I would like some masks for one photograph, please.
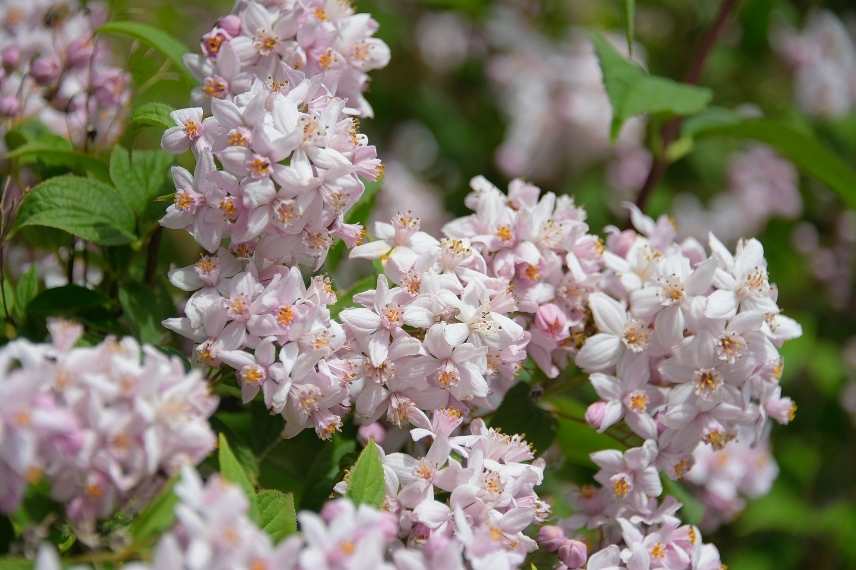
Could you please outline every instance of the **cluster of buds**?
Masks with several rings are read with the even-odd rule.
[[[218,402],[198,372],[186,373],[179,358],[169,357],[149,346],[141,346],[134,340],[108,338],[94,347],[73,348],[82,332],[81,326],[65,321],[51,321],[52,344],[35,344],[19,339],[0,349],[0,510],[13,513],[19,505],[28,484],[47,478],[53,498],[65,504],[69,518],[82,530],[90,530],[95,521],[108,516],[146,485],[175,473],[184,465],[198,463],[216,446],[208,421]]]
[[[109,51],[95,39],[95,29],[106,20],[106,9],[98,3],[89,3],[84,7],[76,0],[60,0],[20,1],[12,0],[0,6],[0,115],[3,125],[31,117],[37,118],[54,132],[69,139],[75,146],[84,147],[88,145],[107,146],[116,140],[123,127],[123,122],[130,99],[130,78],[125,71],[110,64]],[[6,127],[0,127],[1,135]]]
[[[768,442],[760,442],[753,447],[734,440],[719,451],[707,445],[699,445],[694,453],[694,465],[685,478],[705,507],[704,517],[700,525],[706,529],[715,529],[722,524],[730,522],[742,512],[747,500],[764,496],[769,492],[778,474],[778,465],[772,456]]]
[[[457,435],[463,421],[462,415],[457,409],[436,410],[430,419],[420,411],[411,412],[411,438],[428,450],[419,458],[400,452],[386,454],[383,459],[386,490],[384,510],[397,521],[397,537],[414,550],[400,556],[412,562],[405,568],[515,568],[520,566],[528,554],[537,548],[537,543],[523,532],[532,525],[543,522],[550,514],[550,506],[539,498],[534,489],[543,481],[544,461],[534,460],[534,454],[528,443],[519,435],[510,436],[488,427],[479,418],[471,422],[468,435]],[[335,487],[338,492],[345,493],[349,484],[347,479]]]
[[[175,199],[161,222],[165,227],[188,230],[204,249],[214,254],[223,242],[255,253],[269,262],[320,266],[337,237],[352,245],[363,235],[361,226],[345,224],[343,217],[364,192],[364,179],[375,180],[383,173],[375,149],[359,131],[359,117],[372,115],[362,93],[367,83],[367,71],[385,66],[390,56],[385,43],[372,37],[378,25],[367,14],[355,14],[348,4],[337,0],[314,0],[297,3],[242,1],[202,39],[202,55],[188,55],[187,62],[203,83],[196,95],[201,106],[172,112],[175,126],[164,132],[162,148],[175,154],[191,149],[197,161],[194,174],[178,167],[172,170],[176,188]]]

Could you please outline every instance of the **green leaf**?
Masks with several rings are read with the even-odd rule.
[[[98,31],[105,34],[124,36],[137,40],[162,53],[176,68],[186,80],[192,82],[194,78],[183,62],[183,55],[189,52],[188,48],[175,38],[162,30],[139,22],[121,21],[113,21],[102,25]]]
[[[28,305],[28,311],[34,314],[42,316],[50,316],[59,315],[74,316],[82,314],[94,309],[104,308],[111,303],[109,299],[100,293],[84,287],[72,284],[60,287],[47,289],[38,294]]]
[[[117,245],[129,243],[135,239],[133,213],[114,188],[96,180],[69,175],[49,179],[33,188],[25,197],[19,209],[15,229],[30,226],[40,226],[56,228],[101,245]]]
[[[155,499],[148,504],[142,511],[135,516],[129,527],[131,535],[136,543],[143,543],[159,535],[171,527],[175,518],[175,507],[178,502],[178,498],[174,492],[174,488],[178,478],[174,477],[164,485],[162,490]]]
[[[165,130],[175,125],[170,115],[174,110],[171,106],[157,102],[150,102],[141,105],[133,110],[130,120],[130,124],[132,128],[148,127],[153,127]]]
[[[543,453],[550,447],[556,435],[557,424],[555,418],[549,413],[537,405],[530,394],[530,385],[519,381],[506,395],[501,404],[494,414],[490,422],[491,427],[497,428],[509,435],[521,433],[532,446],[536,453]]]
[[[565,459],[575,465],[586,467],[595,467],[590,458],[591,453],[605,449],[615,449],[624,450],[627,446],[614,439],[607,434],[598,432],[584,421],[586,406],[566,397],[550,399],[550,404],[561,414],[558,419],[557,440]],[[577,420],[567,418],[579,418]]]
[[[0,570],[33,570],[34,566],[34,562],[24,558],[10,557],[0,558]]]
[[[341,293],[337,293],[337,302],[330,306],[330,310],[331,314],[334,318],[338,316],[341,311],[353,305],[353,297],[357,294],[375,288],[377,281],[377,275],[372,274],[364,277],[359,280],[347,290]]]
[[[838,193],[849,207],[856,207],[856,172],[845,162],[819,142],[812,133],[779,120],[763,118],[753,118],[743,119],[719,110],[716,115],[706,116],[696,121],[688,121],[683,130],[683,136],[724,136],[754,140],[768,145],[795,164],[800,170],[822,182]]]
[[[169,169],[174,160],[172,156],[160,150],[136,150],[132,154],[118,144],[111,153],[109,167],[110,177],[114,185],[137,216],[141,215],[151,201],[159,195],[170,192],[165,187],[169,174]]]
[[[153,344],[160,344],[167,330],[160,323],[175,310],[175,306],[161,288],[153,288],[137,283],[131,283],[119,289],[118,297],[123,310],[130,321],[137,337],[143,342]]]
[[[712,99],[712,91],[706,88],[679,83],[668,79],[651,75],[637,64],[623,57],[601,33],[593,32],[592,39],[604,79],[604,83],[613,111],[611,134],[613,141],[617,136],[624,122],[634,116],[644,114],[658,114],[689,115],[697,113],[704,109]]]
[[[220,472],[224,479],[238,485],[243,491],[247,497],[250,504],[250,515],[251,519],[258,523],[260,519],[259,505],[255,490],[244,468],[235,456],[231,449],[228,441],[222,433],[219,436],[218,457]]]
[[[107,168],[104,161],[73,149],[70,142],[63,138],[54,135],[26,143],[7,154],[8,158],[18,160],[25,163],[40,162],[48,166],[64,167],[79,174],[91,173],[102,180],[107,178]]]
[[[263,490],[258,495],[258,499],[260,514],[260,525],[271,537],[274,543],[278,543],[287,536],[297,531],[296,515],[293,495],[276,490]]]
[[[32,265],[29,270],[20,277],[16,285],[14,306],[15,308],[15,316],[19,321],[24,320],[26,313],[26,309],[29,304],[37,295],[39,291],[39,286],[38,273],[35,265]]]
[[[628,52],[632,57],[633,51],[633,47],[635,32],[635,0],[624,0],[625,10],[625,32]]]
[[[383,468],[379,449],[373,441],[369,441],[359,456],[350,474],[347,495],[357,504],[367,504],[379,508],[383,505],[385,494],[385,485]]]

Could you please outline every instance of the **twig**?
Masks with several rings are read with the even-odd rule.
[[[713,24],[707,31],[702,38],[684,80],[688,84],[698,84],[706,62],[723,31],[730,16],[738,4],[740,0],[723,0]],[[640,190],[635,203],[640,210],[644,210],[646,203],[664,175],[669,165],[668,158],[664,156],[665,151],[673,141],[677,139],[682,125],[682,118],[676,117],[666,123],[661,130],[660,141],[660,152],[656,153],[650,170],[643,186]]]

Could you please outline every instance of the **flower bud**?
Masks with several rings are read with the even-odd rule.
[[[564,532],[560,527],[553,525],[545,525],[539,530],[538,537],[538,543],[546,550],[550,552],[557,552],[562,545],[567,541]]]
[[[346,512],[345,499],[340,499],[326,502],[319,513],[322,519],[329,524],[330,523]]]
[[[49,85],[56,81],[61,72],[61,65],[58,59],[53,56],[44,56],[36,59],[31,66],[31,75],[38,84],[43,85]]]
[[[559,559],[570,569],[574,569],[583,567],[587,560],[587,548],[586,544],[578,540],[568,539],[558,549]]]
[[[562,336],[565,331],[567,320],[565,314],[559,307],[552,303],[548,303],[539,307],[535,317],[535,323],[538,328],[544,332],[554,337]]]
[[[237,15],[231,14],[221,18],[216,25],[232,37],[239,35],[241,31],[241,20]]]
[[[3,68],[11,69],[16,68],[20,62],[20,47],[13,45],[11,45],[4,48],[1,55]]]
[[[14,95],[8,95],[0,98],[0,116],[7,117],[14,117],[20,112],[20,102]]]
[[[596,429],[600,429],[604,420],[606,408],[606,402],[599,401],[590,405],[586,410],[585,417],[587,423]]]
[[[81,38],[72,41],[68,46],[66,52],[67,60],[72,67],[79,67],[88,65],[94,54],[94,44],[92,40],[88,38]]]
[[[382,444],[385,438],[386,431],[381,424],[376,422],[375,422],[361,426],[358,430],[358,436],[361,443],[366,444],[368,441],[373,440],[378,444]]]

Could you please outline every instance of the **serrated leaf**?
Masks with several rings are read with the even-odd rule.
[[[165,484],[158,496],[136,515],[129,527],[131,535],[136,543],[143,543],[155,537],[172,526],[175,516],[175,507],[178,502],[178,498],[174,492],[174,488],[178,478],[174,477]]]
[[[635,0],[624,0],[625,10],[625,33],[628,52],[632,57],[633,51],[633,47],[635,32]]]
[[[508,435],[521,434],[532,446],[537,454],[543,453],[551,446],[556,434],[556,421],[550,413],[536,405],[530,394],[531,387],[523,382],[518,382],[505,396],[501,404],[494,414],[490,422],[491,427],[497,428]]]
[[[791,161],[803,172],[817,179],[839,194],[849,207],[856,207],[856,172],[844,161],[818,141],[812,133],[787,123],[773,119],[761,118],[741,118],[727,111],[719,110],[715,115],[705,114],[694,120],[689,121],[683,130],[683,135],[699,137],[714,136],[725,136],[753,140],[766,144]]]
[[[126,244],[134,240],[134,216],[132,211],[114,188],[96,180],[69,175],[49,179],[33,188],[24,198],[18,212],[15,229],[30,226],[40,226],[56,228],[101,245],[115,245]]]
[[[171,106],[157,102],[150,102],[141,105],[133,110],[130,121],[131,127],[136,128],[148,126],[163,129],[167,129],[175,125],[170,115],[174,110]]]
[[[379,449],[373,441],[369,441],[359,456],[353,468],[350,473],[347,494],[356,504],[367,504],[379,508],[383,505],[385,493],[384,473]]]
[[[39,289],[38,273],[35,265],[32,265],[29,270],[20,277],[15,288],[15,316],[19,321],[24,319],[26,315],[26,309],[30,302],[38,295]]]
[[[645,114],[689,115],[702,111],[712,99],[712,91],[706,88],[679,83],[669,79],[651,75],[637,64],[623,57],[601,33],[593,32],[592,39],[601,69],[606,90],[612,107],[613,115],[611,130],[611,138],[615,140],[624,122],[634,116]]]
[[[98,29],[99,33],[129,37],[139,41],[157,50],[166,57],[187,81],[194,81],[193,76],[184,64],[183,59],[184,54],[189,52],[188,48],[178,40],[161,29],[138,22],[122,21],[112,21],[103,25]]]
[[[287,536],[297,531],[296,515],[293,495],[276,490],[263,490],[258,495],[258,500],[260,515],[260,525],[271,537],[274,543],[278,543]]]
[[[250,518],[258,524],[260,519],[258,500],[255,489],[248,476],[244,468],[234,455],[225,436],[221,433],[218,440],[218,458],[221,476],[225,479],[237,485],[242,489],[246,496],[250,505]]]
[[[111,153],[109,167],[111,180],[126,202],[137,216],[141,215],[152,200],[162,193],[165,188],[169,174],[169,168],[173,162],[173,156],[160,150],[136,150],[132,154],[117,144]]]

